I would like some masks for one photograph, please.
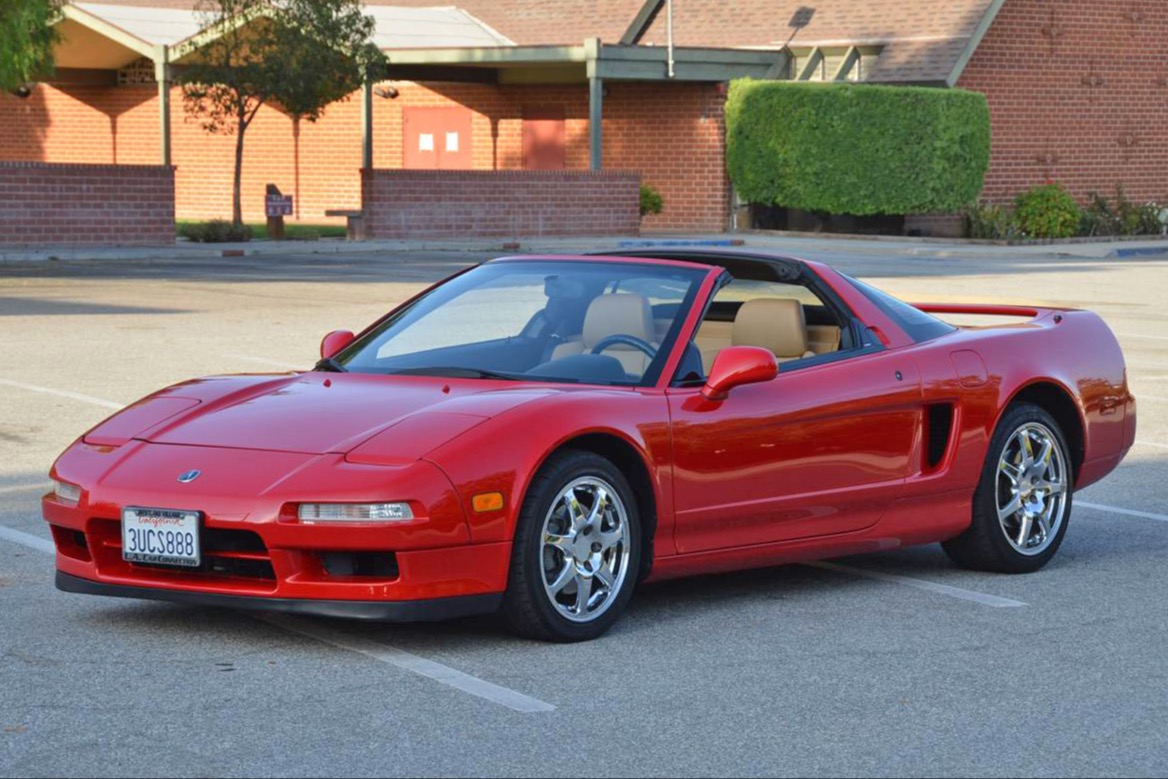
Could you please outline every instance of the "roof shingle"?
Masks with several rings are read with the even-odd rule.
[[[817,0],[809,23],[800,28],[791,27],[793,16],[811,0],[674,0],[674,38],[676,45],[726,48],[833,45],[878,44],[885,47],[868,74],[868,80],[891,82],[943,81],[951,72],[995,0],[899,0],[895,4],[882,0]],[[367,6],[431,7],[456,6],[519,45],[577,45],[595,36],[607,43],[617,43],[643,6],[643,0],[365,0]],[[192,8],[197,0],[87,0],[91,2],[155,8]],[[666,45],[666,13],[659,11],[638,43]]]

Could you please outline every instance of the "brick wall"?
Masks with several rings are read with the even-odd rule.
[[[636,173],[616,171],[464,171],[376,170],[363,172],[363,195],[367,234],[373,238],[398,239],[435,239],[473,236],[511,238],[535,236],[637,235],[639,223],[638,195],[640,178]]]
[[[991,165],[983,197],[991,202],[1008,202],[1021,191],[1049,180],[1061,181],[1080,199],[1093,190],[1112,195],[1121,182],[1133,200],[1168,199],[1168,67],[1164,41],[1168,39],[1168,3],[1158,0],[1088,2],[1084,0],[1007,0],[961,79],[958,86],[987,93],[994,131]]]
[[[641,171],[645,181],[660,190],[665,200],[664,214],[645,219],[645,230],[723,231],[728,218],[728,185],[724,168],[723,95],[715,85],[610,83],[605,101],[605,168]],[[26,100],[0,92],[0,160],[43,160],[62,162],[155,164],[159,161],[158,104],[154,87],[41,86]],[[325,209],[360,207],[361,124],[358,99],[331,105],[321,121],[298,127],[277,109],[263,108],[248,131],[245,148],[243,199],[246,219],[261,220],[264,188],[270,181],[295,198],[299,220],[326,223]],[[374,168],[401,168],[403,108],[466,105],[473,113],[473,166],[480,170],[521,170],[523,108],[562,107],[566,118],[567,168],[585,170],[589,164],[587,86],[394,83],[401,95],[393,100],[374,98]],[[176,165],[177,212],[180,219],[229,217],[234,136],[210,135],[184,113],[179,91],[172,94],[173,161]]]
[[[174,171],[160,166],[129,166],[0,162],[0,245],[156,245],[174,242]]]

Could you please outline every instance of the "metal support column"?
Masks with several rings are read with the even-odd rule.
[[[604,91],[603,80],[598,73],[598,61],[600,53],[600,39],[594,38],[585,42],[585,47],[589,88],[589,120],[590,166],[591,170],[598,171],[602,169],[603,162],[603,103]]]
[[[367,170],[373,168],[373,82],[367,77],[362,86],[362,167]]]
[[[165,166],[172,166],[171,103],[170,96],[172,81],[169,61],[169,51],[167,46],[163,45],[156,48],[155,63],[155,75],[158,89],[160,114],[159,119],[161,164]]]

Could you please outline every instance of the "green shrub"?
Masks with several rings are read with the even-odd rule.
[[[1136,235],[1163,235],[1168,225],[1164,220],[1165,209],[1160,203],[1150,202],[1137,207],[1138,217],[1136,221],[1137,229]]]
[[[881,214],[954,213],[977,201],[989,163],[990,127],[988,107],[984,95],[961,90],[846,84],[831,84],[758,81],[746,79],[732,82],[726,107],[728,172],[740,196],[749,202],[840,214],[868,215]]]
[[[1080,227],[1080,234],[1087,236],[1110,236],[1121,235],[1123,230],[1123,221],[1106,197],[1097,192],[1091,192],[1088,197],[1088,205],[1083,211]]]
[[[654,187],[646,184],[640,184],[639,202],[640,214],[643,217],[649,214],[659,214],[663,211],[664,203],[662,196]]]
[[[1014,217],[1020,231],[1026,237],[1047,239],[1072,237],[1078,233],[1082,219],[1082,212],[1075,200],[1061,184],[1048,184],[1035,187],[1017,196]]]
[[[242,242],[249,241],[252,236],[252,231],[247,225],[241,224],[237,225],[222,219],[215,219],[206,222],[198,223],[187,223],[180,226],[179,234],[194,242],[207,243]]]
[[[1121,184],[1117,186],[1114,204],[1105,196],[1097,192],[1090,192],[1088,205],[1083,214],[1080,230],[1082,234],[1090,236],[1130,236],[1159,235],[1163,234],[1165,226],[1161,218],[1162,206],[1154,201],[1136,205],[1126,196],[1125,187]]]
[[[1017,237],[1017,227],[1015,223],[1013,214],[1007,209],[1000,206],[990,205],[975,205],[968,208],[965,213],[966,236],[973,239],[1007,240]]]

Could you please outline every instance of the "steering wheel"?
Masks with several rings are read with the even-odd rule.
[[[605,349],[611,346],[619,344],[633,347],[644,353],[651,359],[657,354],[658,349],[648,342],[635,336],[627,334],[614,334],[604,338],[591,349],[591,354],[599,354]]]

